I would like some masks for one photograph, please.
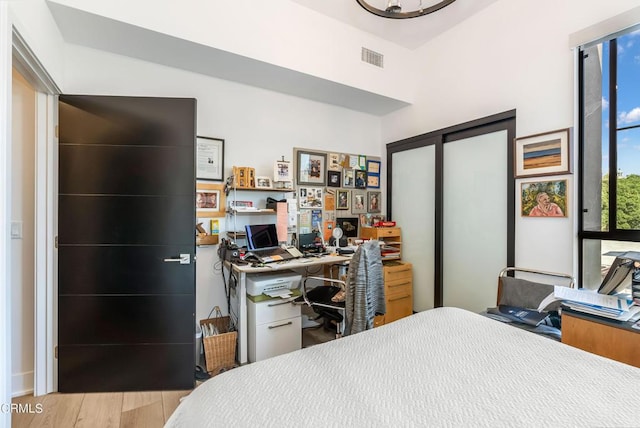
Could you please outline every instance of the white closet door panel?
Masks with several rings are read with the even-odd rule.
[[[444,144],[443,186],[443,305],[459,307],[477,312],[496,305],[497,277],[501,269],[505,267],[507,258],[507,166],[507,131],[501,131]]]
[[[434,308],[434,292],[435,200],[435,146],[432,145],[406,151],[394,153],[393,158],[392,178],[393,188],[391,198],[393,210],[393,217],[402,231],[402,260],[411,263],[413,267],[413,311],[419,311]]]

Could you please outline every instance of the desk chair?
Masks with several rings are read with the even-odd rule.
[[[336,323],[336,337],[356,333],[373,327],[373,318],[386,312],[382,263],[379,242],[375,240],[370,240],[358,247],[349,264],[345,279],[340,279],[312,276],[306,277],[302,282],[302,301],[309,306],[319,315]],[[325,284],[307,291],[307,281],[311,279],[321,281]],[[344,300],[335,299],[340,291],[345,291]]]

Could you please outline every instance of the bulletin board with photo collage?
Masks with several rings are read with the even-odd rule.
[[[319,151],[314,149],[294,148],[294,172],[299,213],[298,226],[298,233],[308,233],[322,231],[325,242],[330,239],[335,227],[340,227],[347,238],[357,238],[361,227],[370,227],[373,223],[384,219],[381,212],[381,185],[382,169],[380,157],[357,154]]]

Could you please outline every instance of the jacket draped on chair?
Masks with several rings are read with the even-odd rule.
[[[379,242],[375,240],[370,240],[361,245],[350,262],[346,287],[345,305],[346,315],[344,335],[349,335],[373,328],[375,315],[383,315],[386,311],[382,263]]]

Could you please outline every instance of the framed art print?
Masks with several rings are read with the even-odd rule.
[[[381,162],[376,160],[367,160],[367,182],[366,187],[370,188],[379,189],[380,187],[380,182]]]
[[[328,156],[328,167],[327,169],[331,171],[337,171],[341,170],[340,159],[340,154],[336,153],[329,153]]]
[[[344,236],[350,238],[355,238],[358,236],[359,218],[357,217],[346,217],[342,218],[340,217],[336,219],[336,226],[341,228],[344,232]]]
[[[197,136],[196,139],[196,178],[199,180],[223,181],[224,161],[224,140],[216,138]]]
[[[380,179],[379,175],[367,175],[367,187],[370,188],[374,188],[379,189],[380,187]]]
[[[355,170],[355,188],[363,189],[367,187],[367,172],[362,170]]]
[[[367,202],[367,212],[370,213],[379,213],[381,212],[380,201],[381,192],[377,191],[369,191],[371,192],[367,192],[368,201]]]
[[[327,187],[341,187],[341,181],[342,175],[341,171],[335,171],[329,170],[328,173]]]
[[[299,207],[302,209],[307,209],[314,208],[323,209],[323,188],[303,187],[298,187],[298,195]]]
[[[271,179],[272,178],[263,176],[258,176],[260,177],[256,177],[256,189],[271,189],[273,188]]]
[[[338,189],[336,198],[337,200],[336,205],[336,209],[339,210],[349,210],[350,208],[350,199],[349,195],[350,191],[346,190],[339,190]]]
[[[361,170],[366,171],[367,161],[367,159],[365,155],[359,155],[358,158],[358,168]]]
[[[353,190],[352,192],[352,196],[351,213],[355,214],[367,213],[367,205],[366,192],[361,190]]]
[[[324,186],[326,185],[327,169],[327,157],[326,153],[299,151],[297,153],[297,185],[309,185]]]
[[[351,187],[351,188],[355,187],[355,173],[353,169],[343,169],[342,186],[345,187]]]
[[[539,176],[563,174],[570,173],[570,128],[518,138],[514,139],[515,147],[515,178],[519,178]]]
[[[367,169],[368,174],[380,174],[380,167],[381,163],[380,161],[372,160],[368,160],[367,163]]]
[[[567,200],[567,184],[568,180],[563,180],[528,182],[521,183],[521,217],[567,217],[567,209],[568,205]]]
[[[220,217],[225,215],[225,201],[224,184],[200,183],[199,181],[196,185],[196,215],[198,218],[205,217]]]
[[[281,160],[275,162],[274,167],[274,181],[279,182],[292,182],[293,180],[291,169],[291,165],[289,161]]]

